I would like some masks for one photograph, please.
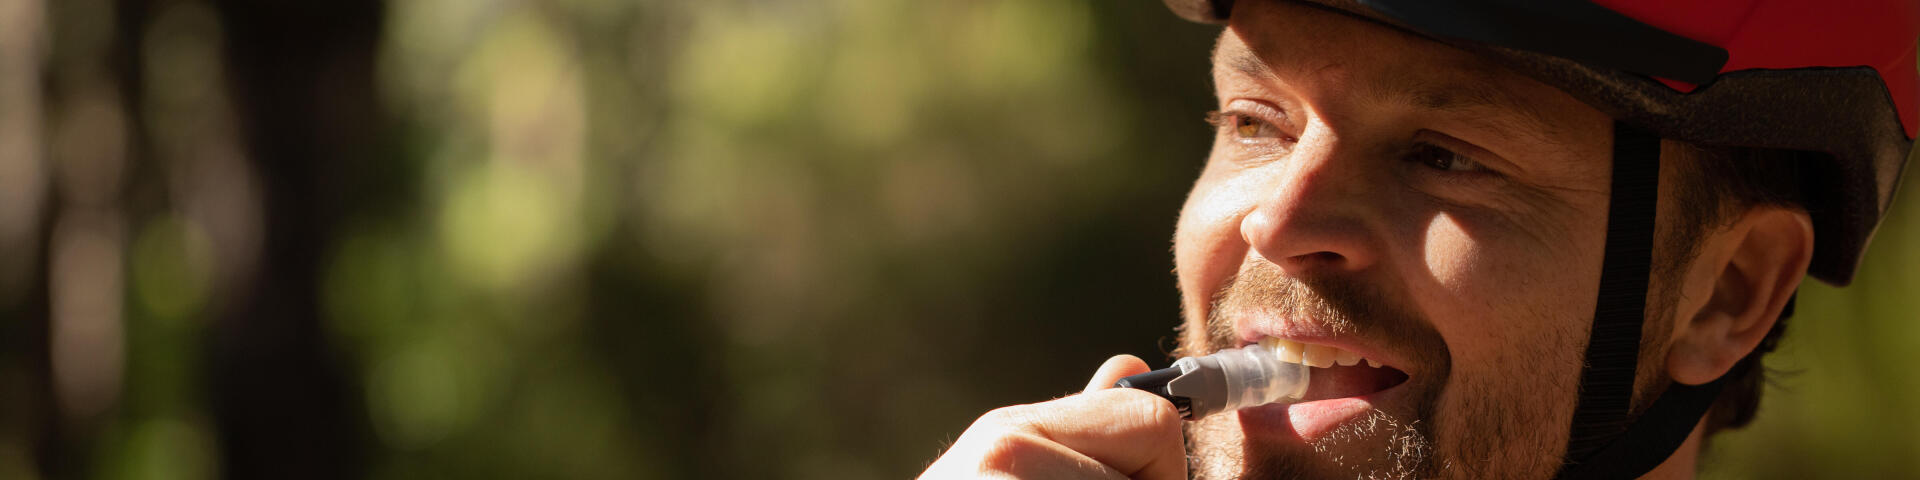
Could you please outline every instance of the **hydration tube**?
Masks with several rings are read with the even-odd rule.
[[[1304,394],[1308,384],[1309,367],[1301,363],[1284,361],[1267,341],[1243,347],[1223,350],[1206,356],[1181,358],[1170,367],[1127,377],[1116,382],[1115,386],[1144,390],[1171,401],[1186,420],[1197,420],[1209,415],[1278,402],[1298,401]]]

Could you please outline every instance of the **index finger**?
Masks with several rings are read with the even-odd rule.
[[[1150,371],[1149,367],[1143,360],[1131,355],[1122,354],[1111,357],[1099,368],[1082,393],[1088,393],[1113,387],[1116,382],[1125,377]]]
[[[1173,403],[1145,391],[1122,388],[1107,388],[1025,407],[1018,415],[1027,430],[1085,455],[1135,479],[1163,479],[1176,480],[1186,478],[1186,461],[1181,417]],[[1111,380],[1101,385],[1111,385]]]

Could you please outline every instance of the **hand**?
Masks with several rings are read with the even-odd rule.
[[[943,455],[921,475],[921,479],[978,478],[984,477],[1045,479],[1076,478],[1175,480],[1186,479],[1186,462],[1181,417],[1171,402],[1141,390],[1111,387],[1118,379],[1150,370],[1139,358],[1122,354],[1104,362],[1082,393],[1046,402],[1000,408],[987,413],[970,426]]]

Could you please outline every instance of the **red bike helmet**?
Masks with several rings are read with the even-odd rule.
[[[1920,3],[1913,0],[1863,0],[1840,2],[1796,0],[1303,0],[1477,53],[1570,94],[1615,118],[1615,160],[1605,265],[1562,478],[1617,478],[1643,475],[1671,455],[1713,401],[1725,379],[1739,375],[1743,366],[1704,386],[1672,385],[1637,418],[1628,413],[1645,298],[1661,137],[1699,145],[1787,150],[1803,154],[1803,194],[1817,236],[1809,275],[1836,286],[1850,283],[1866,246],[1890,204],[1920,123],[1920,72],[1916,72],[1916,47],[1920,38]],[[1163,0],[1176,14],[1195,22],[1225,24],[1236,0]]]

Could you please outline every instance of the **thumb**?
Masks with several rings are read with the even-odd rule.
[[[1108,358],[1096,372],[1082,393],[1090,392],[1112,388],[1113,384],[1122,378],[1129,376],[1147,372],[1151,370],[1145,362],[1137,357],[1130,355],[1123,354]]]

